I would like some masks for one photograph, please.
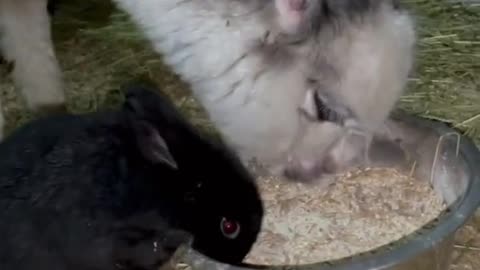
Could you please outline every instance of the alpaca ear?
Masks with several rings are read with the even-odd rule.
[[[152,163],[161,163],[168,166],[173,169],[178,169],[178,165],[170,151],[165,140],[162,137],[157,129],[152,125],[146,121],[142,120],[138,120],[134,123],[132,123],[134,130],[136,142],[139,149],[142,154],[146,159]]]
[[[282,30],[288,33],[295,33],[300,28],[303,21],[306,16],[307,9],[309,5],[310,0],[275,0],[275,7],[277,12],[278,18],[278,22]]]

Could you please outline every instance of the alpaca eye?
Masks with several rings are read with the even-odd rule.
[[[318,82],[316,79],[312,78],[307,78],[307,84],[312,85],[316,85]]]
[[[222,218],[220,225],[220,227],[222,234],[226,237],[230,239],[234,239],[239,235],[240,231],[240,227],[239,223],[233,220],[229,220],[225,218]]]
[[[332,104],[328,104],[333,102],[325,100],[319,96],[318,92],[314,92],[314,101],[317,111],[317,120],[322,122],[326,121],[338,124],[339,125],[343,125],[345,121],[346,115],[343,115],[336,110],[331,108]],[[339,109],[339,107],[336,108]]]

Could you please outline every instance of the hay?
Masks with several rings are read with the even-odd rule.
[[[479,257],[480,251],[480,215],[477,214],[473,219],[457,233],[456,238],[453,255],[453,259],[452,264],[450,270],[476,270],[480,269],[480,261]]]
[[[411,79],[409,92],[401,100],[400,107],[424,117],[449,123],[463,131],[469,137],[480,143],[480,81],[480,5],[465,6],[459,3],[450,3],[456,1],[436,0],[405,0],[407,4],[411,5],[417,18],[419,41],[417,56],[417,68]]]

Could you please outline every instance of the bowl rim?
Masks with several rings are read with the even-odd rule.
[[[352,270],[383,269],[397,265],[410,259],[426,251],[444,240],[448,235],[452,235],[467,222],[468,218],[470,218],[480,206],[480,151],[470,138],[460,134],[459,152],[463,157],[467,167],[470,169],[470,181],[465,193],[458,202],[457,208],[444,216],[441,223],[414,238],[410,238],[392,250],[382,250],[381,252],[372,254],[368,252],[364,255],[356,257],[348,257],[330,261],[299,265],[256,265],[236,266],[224,264],[207,257],[189,247],[187,253],[188,261],[199,259],[211,265],[209,268],[215,269],[244,270],[261,269],[318,270]],[[392,117],[394,119],[431,129],[436,132],[439,136],[457,131],[446,124],[441,122],[401,113],[400,118]]]

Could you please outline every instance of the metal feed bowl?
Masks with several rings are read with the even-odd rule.
[[[375,138],[370,153],[370,158],[374,166],[392,166],[409,173],[413,171],[417,179],[423,179],[431,181],[436,192],[443,197],[449,208],[434,222],[425,226],[416,232],[390,245],[375,250],[364,254],[339,260],[307,265],[278,266],[270,267],[253,266],[243,267],[234,266],[218,263],[186,247],[179,255],[180,261],[190,266],[192,270],[245,270],[262,268],[268,269],[313,270],[436,270],[447,270],[450,264],[454,237],[458,229],[462,227],[473,214],[480,204],[480,152],[468,138],[461,136],[452,129],[441,123],[402,114],[392,116],[387,125],[391,135],[382,134]]]

